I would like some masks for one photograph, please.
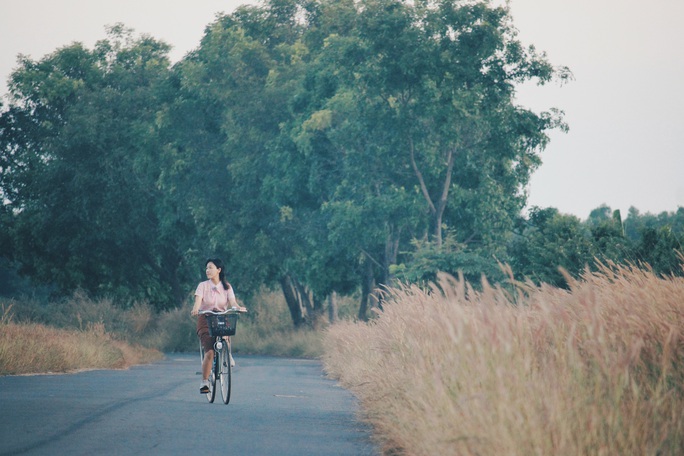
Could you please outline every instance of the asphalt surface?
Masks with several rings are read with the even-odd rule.
[[[224,406],[218,390],[215,402],[211,405],[199,392],[199,355],[171,355],[161,362],[119,371],[89,371],[74,374],[0,377],[0,455],[22,454],[33,455],[96,455],[109,454],[126,455],[183,454],[219,455],[348,455],[359,456],[380,454],[371,442],[368,427],[356,419],[357,403],[351,394],[323,376],[319,361],[307,360],[236,356],[237,367],[233,371],[233,384],[230,404]]]

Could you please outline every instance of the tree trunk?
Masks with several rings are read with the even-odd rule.
[[[310,322],[313,328],[319,329],[324,319],[325,309],[325,304],[324,306],[325,299],[321,300],[314,293],[312,299],[313,303],[313,307],[312,311],[310,315]]]
[[[295,279],[292,280],[297,291],[297,296],[300,302],[300,307],[304,309],[305,313],[304,320],[313,327],[317,327],[320,319],[324,313],[324,307],[323,302],[303,285]]]
[[[302,304],[296,280],[292,279],[290,275],[283,275],[280,280],[280,284],[295,328],[299,328],[305,321]]]
[[[364,261],[362,277],[362,293],[358,315],[358,319],[362,321],[368,321],[368,314],[370,296],[374,288],[374,279],[373,266],[370,258],[365,257]]]
[[[174,262],[174,266],[167,269],[166,275],[171,278],[170,282],[172,301],[172,303],[168,303],[166,308],[158,308],[155,310],[167,310],[171,308],[181,307],[185,305],[188,297],[188,290],[180,287],[181,281],[178,279],[179,275],[178,273],[179,269],[178,264]]]
[[[401,229],[397,229],[392,225],[390,225],[388,234],[385,243],[385,249],[381,274],[379,285],[384,286],[390,286],[392,281],[392,277],[390,273],[390,266],[396,264],[398,255]]]
[[[304,286],[295,279],[293,279],[297,291],[297,295],[300,301],[300,306],[304,309],[305,315],[304,319],[310,321],[314,314],[315,314],[313,301],[307,290],[305,286]]]
[[[154,306],[156,311],[162,311],[184,306],[188,297],[188,290],[181,286],[183,281],[179,279],[179,274],[183,259],[180,255],[177,255],[175,251],[169,251],[163,256],[162,261],[166,268],[163,268],[154,261],[150,255],[145,256],[149,265],[160,278],[166,277],[171,289],[171,302],[158,303]]]
[[[338,319],[338,306],[336,293],[332,292],[328,298],[328,317],[331,324],[335,323]]]

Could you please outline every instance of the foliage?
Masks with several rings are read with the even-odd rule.
[[[633,207],[626,220],[622,222],[619,211],[611,211],[610,207],[602,205],[591,212],[587,220],[583,222],[576,217],[559,213],[555,208],[532,208],[527,219],[521,217],[514,236],[508,246],[507,258],[515,274],[530,279],[536,283],[547,283],[562,287],[568,286],[566,277],[578,277],[586,268],[597,270],[602,263],[638,264],[650,267],[660,275],[684,275],[684,271],[681,267],[681,254],[684,243],[684,225],[679,223],[684,207],[673,213],[663,213],[656,216],[649,214],[640,215]]]
[[[417,241],[414,244],[414,252],[407,256],[408,261],[394,267],[390,270],[399,282],[410,284],[419,284],[426,285],[437,280],[438,274],[443,273],[464,277],[468,282],[479,286],[484,277],[487,281],[498,282],[504,280],[504,274],[497,259],[483,251],[476,251],[456,242],[452,236],[446,236],[443,246],[439,247],[432,243],[421,243]]]
[[[671,275],[684,276],[684,268],[682,268],[682,252],[684,252],[684,233],[676,234],[669,225],[659,228],[645,228],[641,234],[641,240],[635,249],[635,255],[638,261],[651,267],[655,273],[666,275]]]
[[[590,230],[576,217],[559,213],[557,209],[551,208],[542,209],[534,207],[530,212],[529,220],[521,220],[517,236],[512,239],[509,249],[511,257],[511,268],[518,275],[532,279],[535,283],[546,283],[560,287],[567,286],[566,279],[558,268],[562,268],[572,276],[578,276],[594,259],[594,252]]]
[[[514,83],[534,77],[545,83],[557,72],[531,49],[525,51],[515,39],[506,11],[481,4],[473,8],[446,1],[434,6],[382,0],[377,2],[266,3],[265,8],[243,8],[232,16],[222,18],[209,28],[201,47],[180,71],[197,98],[211,93],[213,101],[221,100],[217,135],[224,135],[229,148],[218,146],[215,161],[226,163],[225,179],[241,198],[230,202],[231,215],[238,213],[244,228],[233,234],[215,233],[237,252],[251,244],[250,255],[260,257],[262,251],[281,262],[275,266],[261,260],[264,279],[288,272],[320,295],[346,290],[360,271],[360,254],[381,266],[376,278],[383,284],[389,280],[388,268],[397,261],[398,247],[424,235],[430,226],[438,246],[442,242],[441,229],[443,221],[456,228],[461,239],[471,238],[486,243],[500,237],[523,202],[520,190],[539,161],[536,155],[547,139],[543,131],[560,125],[552,115],[539,116],[512,105]],[[209,192],[196,189],[207,205]],[[450,193],[452,179],[456,179],[457,191]],[[241,232],[252,232],[252,238],[241,238]],[[277,39],[264,35],[276,30]],[[232,72],[218,72],[231,65]],[[250,186],[242,191],[243,180]],[[439,163],[452,163],[445,169]]]
[[[626,237],[634,241],[639,241],[643,232],[647,229],[657,229],[665,227],[670,227],[674,235],[680,235],[684,234],[684,207],[680,207],[674,212],[662,212],[658,214],[650,214],[652,213],[641,214],[635,207],[631,207],[628,212],[628,216],[625,220],[624,224]]]
[[[119,23],[91,50],[76,42],[35,61],[24,57],[10,79],[11,101],[0,111],[0,225],[0,282],[6,295],[28,286],[51,290],[64,297],[81,288],[94,299],[110,300],[125,309],[144,301],[160,312],[183,306],[201,274],[203,259],[219,255],[226,261],[228,276],[241,297],[248,298],[263,287],[282,287],[294,323],[317,323],[328,295],[361,293],[359,317],[365,319],[369,293],[398,279],[411,282],[431,280],[439,270],[462,274],[475,283],[483,274],[493,282],[502,278],[497,262],[512,264],[514,272],[535,281],[567,286],[559,266],[572,277],[599,261],[648,262],[661,274],[676,273],[674,250],[681,246],[684,208],[675,214],[641,215],[633,208],[624,222],[605,205],[594,210],[585,223],[550,208],[532,210],[528,219],[522,216],[530,176],[538,166],[550,131],[567,129],[560,110],[537,113],[515,104],[516,86],[524,81],[564,81],[572,77],[566,67],[554,67],[543,53],[520,42],[508,8],[489,1],[317,0],[268,0],[257,6],[244,6],[209,23],[197,49],[171,67],[166,44],[147,36],[137,37]]]
[[[9,83],[15,102],[2,115],[4,129],[2,148],[7,163],[2,168],[2,189],[12,214],[8,222],[12,238],[11,255],[21,264],[21,272],[40,282],[54,284],[64,293],[79,288],[104,296],[110,295],[131,300],[148,299],[159,308],[173,306],[180,298],[178,271],[183,259],[175,247],[177,232],[169,233],[162,221],[171,215],[161,213],[168,201],[156,185],[160,149],[155,124],[157,113],[166,98],[165,86],[168,75],[168,45],[146,37],[133,40],[129,31],[118,25],[110,29],[110,38],[98,42],[92,51],[77,43],[60,49],[37,62],[24,57]]]
[[[363,252],[378,269],[375,277],[380,284],[389,284],[389,271],[415,239],[425,239],[441,247],[444,227],[454,233],[458,242],[477,245],[467,254],[474,256],[479,249],[492,250],[492,244],[505,238],[513,219],[525,203],[522,189],[539,162],[538,154],[546,142],[545,130],[563,126],[558,117],[548,113],[538,115],[513,105],[514,83],[537,77],[541,84],[556,76],[566,77],[565,69],[555,70],[544,58],[517,42],[506,9],[493,7],[486,2],[471,6],[455,2],[417,3],[394,1],[370,1],[337,6],[355,21],[325,38],[325,44],[311,62],[315,70],[307,80],[301,98],[310,101],[294,131],[298,147],[321,153],[337,172],[325,175],[338,181],[323,208],[331,214],[329,239],[352,250],[349,259]]]

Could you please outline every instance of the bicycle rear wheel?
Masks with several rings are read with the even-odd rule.
[[[230,353],[230,345],[226,341],[226,345],[222,351],[221,349],[220,362],[220,379],[221,393],[224,404],[228,404],[230,400],[231,388],[231,376]]]

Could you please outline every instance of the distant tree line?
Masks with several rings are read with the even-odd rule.
[[[526,186],[553,129],[566,130],[560,110],[537,113],[515,104],[515,85],[530,79],[542,83],[570,78],[567,68],[551,66],[545,56],[519,42],[508,9],[487,1],[437,0],[269,0],[260,6],[243,6],[209,24],[198,47],[172,67],[167,44],[148,36],[137,37],[120,23],[109,28],[107,37],[90,49],[74,42],[37,61],[23,57],[9,79],[10,100],[0,111],[1,283],[8,290],[20,282],[11,271],[63,294],[80,288],[95,296],[111,296],[123,303],[145,300],[161,310],[181,305],[202,275],[203,259],[213,254],[225,257],[229,276],[243,296],[264,287],[281,287],[296,326],[322,313],[332,293],[359,293],[359,317],[365,319],[377,288],[397,280],[426,281],[439,270],[464,274],[476,283],[483,274],[495,280],[500,277],[499,262],[510,264],[516,274],[563,287],[559,266],[576,275],[597,258],[650,263],[660,274],[681,273],[674,250],[682,247],[684,213],[641,215],[633,208],[624,222],[607,207],[596,208],[586,222],[551,209],[534,209],[525,217]]]

